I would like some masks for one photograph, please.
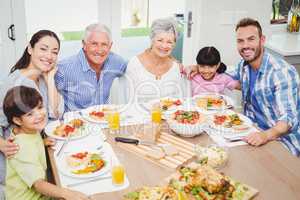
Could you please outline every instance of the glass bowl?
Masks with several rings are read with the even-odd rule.
[[[228,148],[224,146],[216,145],[218,144],[212,144],[205,147],[202,146],[198,144],[196,145],[195,146],[195,152],[197,156],[197,162],[202,165],[208,165],[216,169],[219,169],[223,167],[227,164],[229,157]]]

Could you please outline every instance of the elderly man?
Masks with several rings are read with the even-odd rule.
[[[237,48],[242,59],[238,66],[237,70],[232,77],[240,81],[242,93],[244,109],[244,113],[253,121],[257,123],[259,127],[262,131],[251,133],[245,139],[248,143],[255,146],[259,146],[276,139],[280,141],[295,155],[300,156],[300,85],[299,76],[295,68],[280,58],[273,56],[264,50],[265,37],[262,33],[261,27],[258,21],[248,18],[240,20],[236,27],[236,32]]]
[[[105,25],[99,24],[90,24],[85,31],[83,41],[82,40],[83,47],[78,54],[61,61],[58,65],[58,70],[55,77],[55,80],[57,88],[64,97],[65,107],[65,111],[71,111],[85,108],[93,105],[106,104],[109,96],[111,86],[114,79],[124,74],[126,69],[127,63],[122,57],[110,51],[112,46],[111,34],[109,29]]]

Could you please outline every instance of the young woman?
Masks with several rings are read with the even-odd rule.
[[[57,59],[60,47],[60,40],[54,32],[47,30],[40,30],[33,35],[21,58],[16,63],[11,70],[11,72],[0,89],[0,102],[3,102],[4,97],[9,89],[13,87],[22,85],[34,88],[41,94],[45,108],[47,108],[49,118],[50,117],[58,118],[60,103],[60,97],[56,89],[54,82],[54,76],[56,69]],[[9,126],[3,112],[3,108],[0,104],[0,124],[2,128],[0,131],[0,142],[0,150],[4,155],[6,157],[10,157],[18,152],[18,146],[13,143],[13,138],[5,140],[4,138],[8,138],[10,131],[6,131]],[[0,184],[4,184],[5,167],[4,158],[0,152]],[[46,141],[46,145],[53,145],[55,140],[48,139]]]

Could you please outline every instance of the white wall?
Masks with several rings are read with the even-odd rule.
[[[27,29],[27,33],[33,33],[40,29],[50,29],[58,33],[62,31],[74,31],[83,30],[88,24],[97,22],[98,18],[98,6],[97,0],[52,0],[48,1],[34,0],[25,0],[25,4]]]
[[[185,7],[185,0],[149,0],[149,25],[151,25],[152,21],[158,18],[162,18],[167,17],[174,16],[175,13],[184,13]]]
[[[262,25],[263,31],[266,35],[270,35],[270,20],[272,0],[228,0],[224,1],[218,0],[197,0],[201,1],[199,8],[197,8],[199,13],[195,16],[194,15],[194,20],[200,20],[197,28],[199,29],[197,38],[194,42],[198,42],[198,48],[191,52],[195,59],[198,50],[204,46],[211,45],[215,46],[221,53],[221,56],[225,64],[230,65],[235,65],[240,58],[236,49],[235,30],[235,26],[239,19],[246,17],[252,17],[257,19]]]

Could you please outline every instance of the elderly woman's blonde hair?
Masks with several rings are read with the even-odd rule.
[[[174,18],[168,17],[170,18],[162,18],[154,20],[151,26],[150,39],[153,40],[157,34],[162,33],[173,33],[175,37],[175,41],[177,41],[178,35],[177,27],[177,23]]]
[[[95,24],[91,24],[86,27],[83,37],[83,41],[86,41],[88,37],[89,37],[92,32],[97,32],[106,33],[107,37],[108,37],[110,42],[112,42],[111,33],[110,29],[106,26],[103,24],[97,23],[93,23]]]

